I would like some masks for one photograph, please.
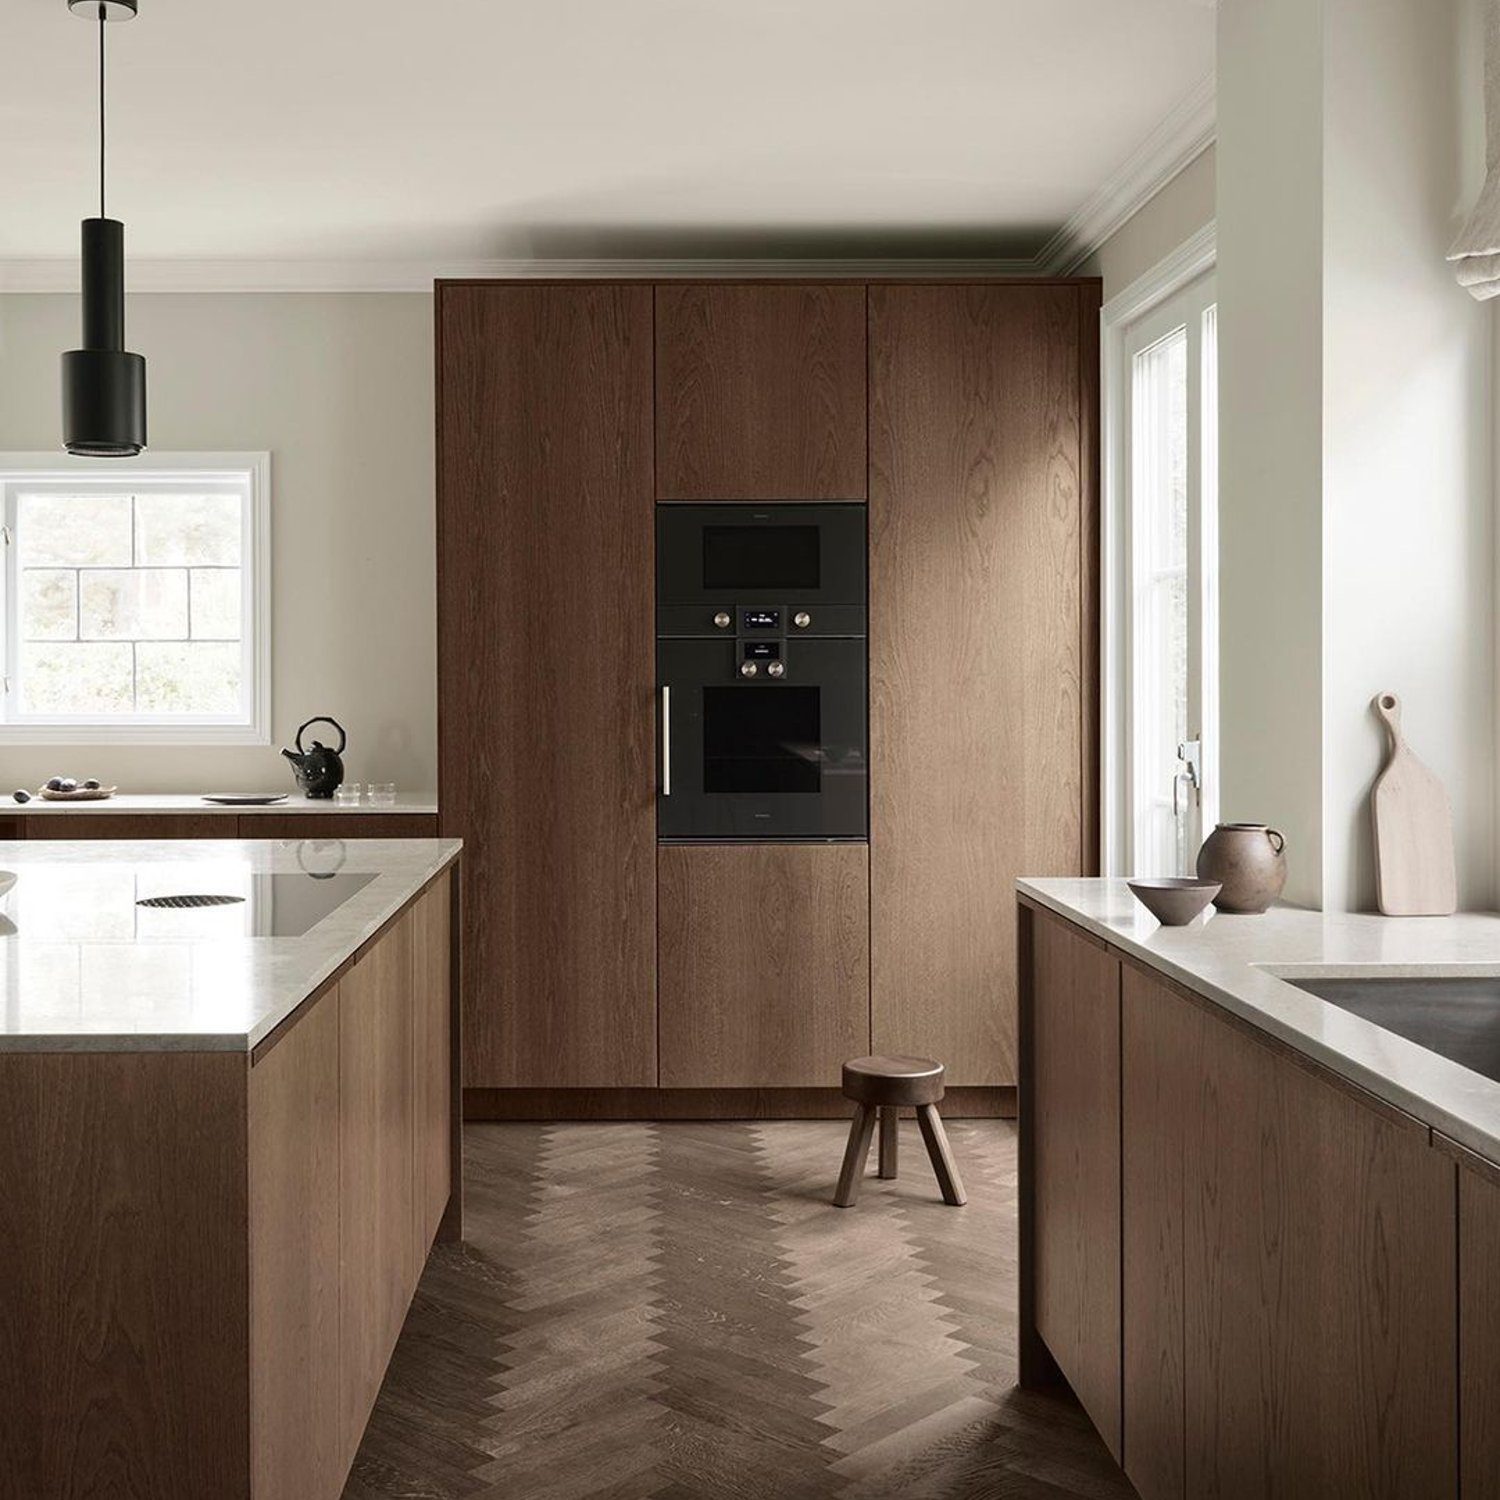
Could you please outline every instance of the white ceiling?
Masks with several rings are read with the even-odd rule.
[[[126,219],[131,257],[339,260],[786,254],[1032,256],[1213,72],[1214,12],[1198,0],[429,0],[142,0],[139,19],[110,27],[110,213]],[[79,219],[95,211],[95,34],[61,0],[0,0],[0,260],[75,256]]]

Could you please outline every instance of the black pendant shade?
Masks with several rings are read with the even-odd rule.
[[[71,454],[100,457],[135,456],[146,446],[146,371],[144,357],[124,349],[123,222],[105,218],[90,218],[82,222],[82,285],[83,347],[62,355],[64,444]]]
[[[64,444],[70,454],[94,457],[128,457],[140,453],[146,445],[146,371],[144,358],[124,348],[124,280],[123,223],[104,215],[104,144],[105,140],[104,35],[106,22],[134,17],[137,0],[69,0],[70,11],[98,21],[99,31],[100,171],[100,216],[83,220],[81,246],[83,347],[62,355]]]

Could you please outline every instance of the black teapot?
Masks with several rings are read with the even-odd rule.
[[[344,767],[341,756],[348,740],[342,726],[328,716],[317,716],[300,725],[295,739],[296,751],[283,748],[281,754],[290,761],[297,784],[309,799],[329,799],[344,780]],[[303,749],[302,736],[309,727],[320,722],[328,724],[338,731],[339,741],[335,750],[314,739],[311,749]]]

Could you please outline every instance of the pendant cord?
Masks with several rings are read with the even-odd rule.
[[[105,218],[105,154],[106,132],[105,85],[105,39],[106,7],[102,0],[99,6],[99,136],[100,218]]]

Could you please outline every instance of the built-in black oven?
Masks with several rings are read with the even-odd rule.
[[[735,504],[658,506],[658,673],[662,724],[658,829],[664,839],[864,839],[868,829],[867,755],[866,514],[863,505]]]

